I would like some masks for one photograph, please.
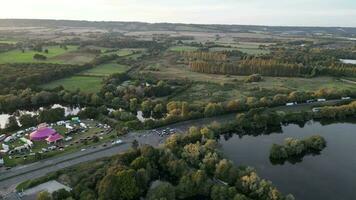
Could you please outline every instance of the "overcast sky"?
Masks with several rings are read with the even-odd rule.
[[[356,27],[356,0],[0,0],[0,18],[26,18],[49,19],[63,19],[105,21],[131,21],[154,22],[175,22],[190,23],[219,24],[245,24],[268,25],[287,25],[310,26],[351,26]]]

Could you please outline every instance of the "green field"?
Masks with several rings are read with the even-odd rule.
[[[92,93],[96,92],[100,90],[102,85],[102,77],[78,76],[73,76],[71,77],[62,79],[51,82],[47,84],[42,85],[41,87],[47,89],[52,89],[62,85],[65,89],[72,91],[79,89],[84,92]]]
[[[225,47],[214,47],[209,49],[209,51],[215,52],[220,51],[227,51],[238,50],[251,55],[265,54],[269,53],[269,51],[265,49],[260,49],[259,46],[265,44],[263,43],[240,43],[236,44],[229,44],[229,46]],[[268,43],[267,43],[264,45],[268,45]]]
[[[103,54],[107,55],[112,54],[116,54],[121,57],[133,55],[136,52],[146,51],[145,50],[144,48],[125,48],[123,49],[118,50],[114,51],[110,51]]]
[[[0,40],[0,44],[16,44],[17,42],[18,41],[12,40]]]
[[[71,77],[60,79],[43,85],[40,87],[47,89],[52,89],[62,85],[66,89],[72,91],[79,89],[84,92],[93,93],[97,92],[101,89],[102,85],[102,81],[105,76],[109,76],[111,74],[124,72],[128,70],[129,66],[112,63],[103,64],[91,69],[82,72],[78,74]]]
[[[46,47],[43,49],[48,49],[48,54],[47,54],[43,52],[38,54],[40,54],[45,55],[48,59],[44,61],[40,61],[33,59],[33,56],[38,52],[30,50],[25,50],[24,54],[20,49],[16,50],[8,51],[9,52],[0,53],[0,63],[22,63],[41,62],[62,63],[72,63],[70,64],[80,63],[84,61],[87,61],[87,55],[75,53],[74,51],[77,50],[77,46],[66,46],[69,48],[66,50],[62,48],[59,48],[59,46],[49,46],[51,47]],[[73,55],[70,54],[73,52]]]
[[[251,83],[245,83],[246,76],[221,75],[192,72],[184,65],[174,65],[174,63],[167,63],[158,60],[155,65],[148,65],[145,69],[141,71],[142,76],[151,76],[159,80],[175,80],[173,79],[188,80],[194,82],[192,86],[185,91],[171,98],[171,100],[175,100],[197,102],[201,101],[205,102],[216,101],[223,101],[252,96],[258,97],[267,96],[273,96],[278,93],[282,94],[286,94],[293,91],[310,91],[312,92],[323,88],[334,89],[339,91],[344,90],[356,91],[356,84],[342,81],[337,78],[329,77],[304,78],[292,77],[263,77],[263,82]]]
[[[172,51],[178,52],[187,51],[194,51],[198,50],[198,47],[188,46],[172,46],[174,47],[170,47],[169,50]]]
[[[129,68],[128,66],[114,63],[110,63],[106,64],[103,64],[96,67],[95,68],[84,71],[81,73],[79,74],[84,75],[101,76],[107,76],[114,73],[119,73],[126,72]]]

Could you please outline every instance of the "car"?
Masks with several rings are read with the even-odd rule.
[[[81,149],[81,151],[85,151],[87,149]]]

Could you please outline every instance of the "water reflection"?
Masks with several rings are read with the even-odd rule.
[[[350,119],[345,122],[333,123],[329,120],[324,120],[320,122],[311,122],[296,125],[296,124],[285,125],[281,127],[283,133],[275,132],[259,135],[255,133],[248,135],[237,135],[231,134],[223,135],[220,139],[221,149],[224,154],[238,165],[246,165],[255,167],[257,171],[262,177],[272,181],[284,194],[291,193],[298,199],[307,200],[314,200],[318,199],[329,200],[345,200],[356,199],[356,194],[354,190],[356,187],[356,173],[356,158],[354,154],[356,147],[355,143],[356,139],[356,128],[355,119]],[[319,154],[311,154],[301,158],[294,158],[282,163],[271,162],[269,158],[270,149],[273,143],[279,144],[283,143],[284,139],[290,137],[301,139],[316,134],[320,135],[326,139],[327,143],[327,147]]]

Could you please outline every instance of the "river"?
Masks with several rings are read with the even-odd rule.
[[[282,127],[283,133],[273,133],[269,135],[251,136],[244,136],[240,139],[238,135],[234,135],[229,139],[221,137],[220,141],[223,153],[237,165],[246,165],[253,166],[261,177],[272,181],[279,190],[285,194],[291,193],[295,196],[297,200],[345,200],[356,199],[356,157],[354,154],[356,151],[356,124],[350,123],[336,123],[322,126],[319,122],[309,122],[302,128],[293,124]],[[287,162],[282,165],[272,165],[269,159],[269,151],[273,143],[281,144],[286,137],[301,138],[320,133],[327,141],[327,147],[318,155],[313,156],[311,155],[305,156],[301,162],[294,164]]]

